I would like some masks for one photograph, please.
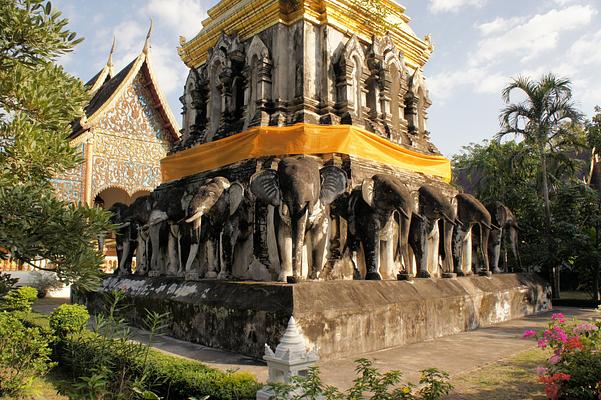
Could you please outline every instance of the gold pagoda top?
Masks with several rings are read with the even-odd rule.
[[[433,49],[429,35],[421,40],[408,25],[410,19],[405,13],[405,8],[392,0],[382,0],[388,12],[385,25],[371,15],[369,7],[356,0],[222,0],[208,11],[208,18],[202,22],[202,30],[191,40],[180,37],[180,47],[178,51],[181,58],[188,67],[196,68],[206,62],[208,50],[216,44],[223,31],[227,34],[237,33],[242,42],[278,23],[290,25],[302,19],[318,24],[326,24],[344,32],[348,32],[370,42],[373,35],[380,34],[383,30],[388,31],[395,45],[403,52],[405,63],[415,69],[423,66],[428,60]]]

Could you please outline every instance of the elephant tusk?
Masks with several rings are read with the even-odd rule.
[[[444,219],[451,224],[451,225],[456,226],[458,221],[456,220],[454,220],[450,218],[445,214],[444,213],[442,214]]]
[[[130,226],[130,222],[127,222],[117,226],[116,229],[119,230],[120,230],[126,227]]]
[[[197,220],[202,217],[203,213],[203,211],[199,211],[184,221],[186,221],[186,223],[191,223]]]
[[[160,218],[162,219],[158,219],[150,221],[146,227],[151,227],[161,223],[167,220],[169,218]]]
[[[455,226],[459,225],[460,227],[464,227],[465,225],[458,219],[453,220],[455,221],[454,227]]]
[[[411,215],[406,212],[406,211],[401,208],[398,209],[398,210],[405,218],[410,219],[411,217]]]

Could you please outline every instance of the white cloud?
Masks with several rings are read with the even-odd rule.
[[[484,23],[476,25],[476,28],[480,31],[483,36],[485,36],[502,31],[505,31],[512,28],[526,19],[519,17],[509,18],[509,19],[498,17],[497,18],[489,22]]]
[[[496,36],[490,36],[480,41],[478,48],[471,61],[472,65],[478,65],[484,62],[490,62],[502,57],[513,57],[519,59],[523,62],[535,58],[543,52],[557,47],[560,33],[578,29],[590,23],[593,16],[597,14],[597,10],[588,5],[574,5],[561,10],[553,9],[544,14],[537,14],[526,21]]]
[[[199,0],[151,0],[144,9],[147,14],[152,16],[169,27],[176,31],[177,34],[185,36],[189,38],[197,34],[202,28],[201,21],[206,18],[206,11]]]
[[[479,68],[473,67],[464,70],[434,74],[429,77],[427,83],[433,100],[439,103],[444,103],[445,100],[454,95],[457,90],[462,87],[472,87],[475,92],[480,93],[500,93],[500,90],[508,83],[508,79],[506,75],[493,72],[488,67]]]
[[[183,92],[184,81],[187,75],[187,68],[179,58],[175,47],[160,45],[153,45],[151,49],[151,61],[162,91],[166,95]],[[174,113],[177,114],[177,109],[173,109]]]
[[[433,12],[443,12],[447,11],[456,12],[460,8],[467,6],[473,6],[480,7],[484,5],[487,0],[430,0],[430,7]]]
[[[567,60],[572,63],[576,63],[579,65],[597,65],[601,64],[601,29],[595,33],[583,36],[573,43],[567,53]]]

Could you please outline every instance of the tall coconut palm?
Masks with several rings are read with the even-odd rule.
[[[504,102],[508,105],[501,111],[500,118],[501,130],[497,136],[499,138],[509,134],[523,137],[525,143],[539,154],[541,162],[542,188],[544,203],[545,224],[546,230],[545,234],[549,250],[551,250],[551,224],[552,218],[549,199],[548,153],[554,150],[572,131],[565,129],[567,123],[579,123],[584,116],[576,107],[572,99],[572,87],[569,79],[557,77],[553,74],[546,74],[538,81],[522,76],[515,78],[503,89],[502,95]],[[559,267],[553,266],[550,276],[552,281],[553,297],[559,298]],[[511,103],[511,94],[517,91],[523,96],[523,100],[516,103]]]

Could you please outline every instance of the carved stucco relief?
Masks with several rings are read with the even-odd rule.
[[[92,162],[92,192],[94,196],[108,187],[119,187],[131,195],[140,190],[151,191],[161,183],[160,160],[165,157],[169,148],[169,133],[163,126],[162,118],[154,108],[151,93],[146,87],[146,82],[139,74],[117,101],[112,109],[107,112],[94,127],[93,141],[94,145],[94,156]]]
[[[83,192],[83,184],[84,164],[82,163],[77,166],[52,179],[51,182],[57,193],[57,197],[62,200],[72,202],[78,202],[82,200]],[[76,147],[82,160],[84,157],[84,144],[80,144]]]

